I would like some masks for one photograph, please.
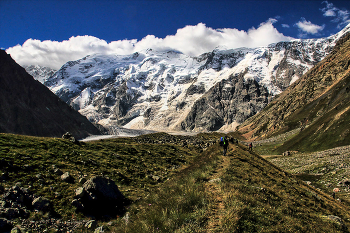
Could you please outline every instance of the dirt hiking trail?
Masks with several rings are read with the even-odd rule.
[[[221,188],[221,178],[228,168],[230,164],[231,160],[235,155],[236,145],[229,145],[228,151],[226,156],[221,155],[219,163],[217,166],[217,170],[213,173],[209,180],[206,184],[206,189],[207,193],[211,196],[211,200],[214,200],[213,206],[209,215],[209,220],[207,228],[207,232],[221,232],[220,229],[223,218],[225,215],[225,211],[224,199],[226,198],[225,194]]]

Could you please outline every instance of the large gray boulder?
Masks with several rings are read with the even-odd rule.
[[[75,198],[84,207],[83,211],[91,214],[92,213],[95,215],[106,215],[120,211],[123,209],[125,199],[121,192],[119,191],[118,187],[113,180],[99,176],[91,178],[84,183],[82,187],[77,189]]]
[[[74,183],[74,178],[68,173],[70,172],[65,172],[65,173],[61,175],[61,180],[68,183]]]
[[[95,177],[93,177],[87,181],[83,184],[83,188],[90,196],[93,199],[92,197],[101,198],[107,199],[109,201],[113,201],[123,199],[124,197],[119,190],[118,187],[113,180],[109,179],[99,176]]]
[[[46,212],[51,210],[51,204],[49,200],[45,198],[41,197],[38,197],[34,199],[32,203],[33,208],[40,211]]]

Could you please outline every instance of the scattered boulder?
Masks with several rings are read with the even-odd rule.
[[[207,182],[212,183],[220,183],[221,182],[221,178],[217,178],[215,179],[210,180]]]
[[[99,226],[101,227],[96,228],[94,232],[95,233],[101,233],[105,232],[105,227],[103,226]]]
[[[96,229],[97,225],[97,222],[95,220],[91,220],[89,221],[85,224],[85,226],[86,228],[92,230]]]
[[[72,134],[68,132],[67,131],[64,135],[63,133],[62,139],[67,139],[74,143],[76,142],[76,140]]]
[[[83,205],[79,200],[75,199],[74,199],[71,204],[75,207],[77,211],[83,211],[84,210],[84,206]]]
[[[93,197],[99,198],[103,199],[102,198],[112,202],[119,201],[124,198],[124,197],[119,190],[118,187],[113,180],[109,179],[99,176],[95,177],[93,177],[84,183],[83,188],[90,196],[91,199],[95,199]]]
[[[1,216],[6,218],[7,219],[15,219],[15,218],[20,216],[19,209],[15,208],[6,208],[2,211]]]
[[[297,151],[286,151],[281,154],[284,156],[290,156],[295,154],[299,152]]]
[[[32,203],[33,208],[40,211],[46,212],[50,211],[51,208],[51,204],[49,200],[45,198],[42,197],[38,197],[34,199]]]
[[[74,183],[74,178],[68,173],[70,172],[65,172],[65,173],[61,175],[61,180],[68,183]]]
[[[26,205],[30,203],[33,199],[33,195],[32,194],[28,189],[20,187],[16,185],[7,190],[3,196],[3,200],[7,202],[15,202],[18,204]]]
[[[6,172],[6,171],[2,173],[0,177],[0,180],[4,180],[5,181],[9,179],[8,172]]]
[[[83,198],[86,192],[85,191],[83,187],[80,187],[75,190],[76,193],[75,198]]]
[[[161,180],[163,179],[159,176],[154,175],[150,175],[150,179],[151,177],[154,181],[159,182],[163,181]]]
[[[350,180],[349,179],[345,179],[340,182],[338,183],[344,186],[350,186]]]
[[[59,176],[63,175],[62,169],[61,171],[59,168],[55,168],[54,170],[54,174],[58,175]]]
[[[290,151],[285,151],[285,153],[284,151],[282,155],[285,156],[290,156],[291,155]]]
[[[30,213],[28,209],[32,209],[32,202],[34,198],[34,196],[28,189],[18,186],[20,185],[17,185],[5,190],[0,200],[0,217],[3,217],[8,219],[21,218],[26,218],[28,217]]]
[[[76,200],[72,202],[72,205],[76,207],[78,211],[79,210],[83,209],[82,211],[90,214],[97,215],[107,215],[122,211],[123,210],[125,198],[119,190],[118,187],[113,180],[99,176],[94,177],[85,182],[82,187],[75,190],[76,193],[75,198]]]
[[[82,184],[83,184],[88,180],[84,177],[83,177],[79,179],[79,183]]]

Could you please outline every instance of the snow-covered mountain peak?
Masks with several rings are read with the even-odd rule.
[[[198,126],[190,124],[189,118],[199,118],[198,114],[192,115],[193,111],[199,111],[198,103],[207,103],[202,100],[219,87],[219,91],[225,93],[218,101],[221,105],[201,107],[211,112],[205,119],[211,119],[215,115],[221,120],[208,130],[229,124],[237,124],[258,111],[269,102],[270,97],[280,93],[322,59],[331,51],[340,35],[337,34],[327,38],[303,40],[295,40],[288,42],[281,42],[262,47],[254,48],[226,49],[222,47],[218,47],[211,52],[203,54],[197,57],[191,57],[177,51],[148,49],[128,55],[107,55],[97,54],[88,56],[76,61],[68,62],[45,83],[48,87],[65,101],[85,115],[92,121],[111,128],[118,126],[157,130],[203,130],[204,125]],[[231,105],[229,118],[218,112],[217,108],[226,108]],[[246,107],[232,106],[233,102],[242,103]],[[340,32],[344,34],[349,28]]]
[[[25,70],[32,76],[37,80],[42,83],[43,83],[50,77],[55,74],[56,70],[53,69],[48,67],[44,67],[39,65],[32,65],[28,66],[24,66]]]

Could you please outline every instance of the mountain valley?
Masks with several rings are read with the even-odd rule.
[[[349,114],[350,82],[350,24],[340,32],[328,38],[282,42],[255,49],[246,48],[231,50],[219,47],[213,51],[197,57],[190,57],[176,51],[154,51],[150,49],[129,55],[111,55],[95,54],[65,64],[56,72],[45,67],[33,66],[26,68],[39,82],[29,75],[1,49],[0,56],[0,232],[241,232],[349,232],[350,226]],[[223,136],[228,136],[229,144],[226,157],[219,142]],[[68,131],[79,139],[88,137],[86,141],[60,137]],[[95,138],[101,131],[108,134],[101,138]],[[251,151],[247,146],[251,141],[253,145]]]

